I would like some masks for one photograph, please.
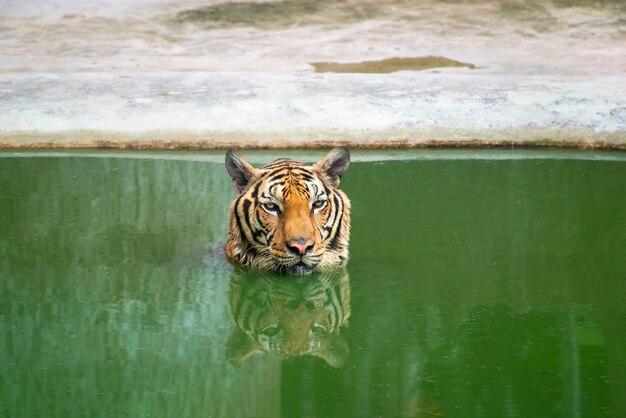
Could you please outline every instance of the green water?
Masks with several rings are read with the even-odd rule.
[[[353,202],[351,256],[347,270],[299,281],[234,272],[216,248],[225,241],[228,207],[234,196],[220,153],[190,154],[0,154],[0,416],[5,417],[394,417],[624,417],[626,408],[626,158],[623,154],[532,152],[411,152],[395,153],[356,153],[341,185]],[[291,327],[290,356],[266,353],[243,330],[253,314]],[[315,336],[319,349],[303,355],[312,322],[326,326]],[[267,162],[279,154],[248,152],[251,162]],[[309,301],[310,289],[320,289],[332,303]],[[275,301],[286,294],[280,309],[268,313],[268,300]],[[310,161],[323,155],[294,153]]]

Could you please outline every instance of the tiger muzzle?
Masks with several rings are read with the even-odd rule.
[[[297,256],[304,256],[312,252],[315,248],[315,244],[312,240],[305,237],[300,237],[286,241],[285,245],[288,253]]]

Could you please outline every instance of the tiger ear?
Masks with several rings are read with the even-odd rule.
[[[225,161],[226,168],[233,181],[234,188],[238,193],[242,193],[251,180],[258,171],[236,151],[232,149],[229,149],[226,154]]]
[[[325,174],[330,181],[333,187],[337,187],[339,184],[341,176],[347,169],[350,163],[350,155],[346,148],[335,148],[328,153],[325,157],[315,164],[313,167]]]

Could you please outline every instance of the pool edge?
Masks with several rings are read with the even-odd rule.
[[[374,150],[395,149],[415,149],[478,148],[491,149],[506,148],[529,149],[535,148],[542,149],[566,149],[626,151],[626,143],[597,140],[466,140],[420,140],[400,139],[378,140],[230,140],[101,140],[71,140],[17,141],[0,141],[0,150],[7,150],[18,149],[22,150],[61,149],[108,149],[131,150],[218,150],[231,148],[252,149],[320,149],[336,147],[346,147],[352,149]]]

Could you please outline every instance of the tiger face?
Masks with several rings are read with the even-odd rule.
[[[331,151],[320,161],[310,167],[289,159],[279,159],[258,169],[251,165],[233,149],[226,153],[226,167],[232,179],[238,195],[231,206],[226,254],[232,262],[263,270],[276,271],[291,274],[307,274],[317,270],[325,270],[347,262],[350,225],[350,203],[347,197],[338,187],[341,175],[348,169],[350,158],[347,150],[339,148]]]

